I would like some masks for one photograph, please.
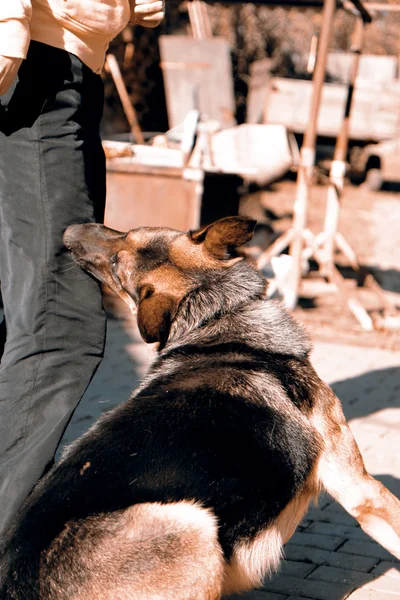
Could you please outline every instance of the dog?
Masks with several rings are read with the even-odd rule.
[[[259,586],[265,577],[278,569],[284,547],[310,504],[324,489],[356,518],[366,532],[400,559],[400,503],[385,487],[366,472],[360,452],[343,415],[340,403],[328,386],[320,380],[309,361],[310,343],[305,332],[277,301],[267,299],[265,277],[245,260],[240,248],[251,239],[255,221],[245,217],[228,217],[195,231],[184,233],[162,228],[140,228],[124,234],[94,223],[69,226],[63,239],[78,264],[108,286],[136,312],[139,329],[145,342],[158,344],[158,353],[145,379],[130,399],[105,415],[65,451],[58,463],[42,478],[24,504],[1,549],[0,600],[212,600]]]

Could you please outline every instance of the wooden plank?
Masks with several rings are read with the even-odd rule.
[[[208,15],[206,3],[201,0],[190,0],[187,4],[188,13],[194,39],[206,39],[212,37],[212,30],[210,20]]]
[[[399,60],[397,56],[364,55],[360,57],[360,62],[358,76],[359,79],[366,79],[370,82],[374,81],[387,82],[393,81],[397,77],[398,73]],[[352,52],[333,52],[328,54],[327,65],[327,72],[332,76],[339,79],[342,83],[349,81],[351,73],[353,58]]]
[[[107,197],[105,217],[105,225],[120,231],[127,231],[133,228],[144,226],[163,227],[169,227],[183,231],[195,228],[200,225],[200,214],[202,194],[202,182],[195,179],[191,181],[183,177],[183,172],[170,173],[168,169],[160,170],[156,173],[150,171],[148,167],[141,168],[136,164],[136,171],[120,171],[107,169]],[[118,162],[117,158],[109,162]]]
[[[354,95],[354,105],[350,125],[350,138],[356,139],[376,141],[393,138],[398,134],[398,125],[400,121],[400,81],[387,83],[358,80]],[[308,119],[312,90],[312,83],[308,81],[279,78],[273,78],[271,82],[271,88],[264,116],[264,122],[273,123],[281,123],[296,132],[304,132]],[[345,86],[340,84],[325,84],[322,93],[322,103],[318,121],[318,134],[327,136],[336,137],[340,127],[344,113],[347,91]]]
[[[288,141],[286,128],[280,125],[270,125],[245,124],[214,133],[211,138],[211,143],[213,162],[215,166],[225,172],[233,171],[244,178],[262,185],[272,182],[282,176],[289,170],[293,163],[291,151]]]
[[[154,146],[123,144],[131,147],[131,155],[113,161],[112,159],[106,167],[112,170],[120,170],[131,171],[134,165],[141,167],[145,166],[167,168],[174,168],[181,169],[184,165],[182,152],[178,149],[165,148],[160,146]],[[108,146],[107,140],[104,145]]]
[[[289,229],[275,240],[258,258],[257,263],[257,268],[261,270],[264,267],[270,262],[272,258],[281,254],[289,245],[293,237],[293,229]]]
[[[183,122],[188,112],[193,109],[198,109],[207,118],[219,121],[223,128],[235,126],[235,107],[231,55],[230,45],[225,39],[217,38],[198,40],[182,36],[160,36],[160,42],[161,64],[163,72],[169,123],[169,127],[174,127]]]
[[[263,115],[270,88],[272,60],[267,58],[255,61],[251,64],[250,71],[250,80],[247,101],[246,118],[246,122],[252,124],[262,123]]]

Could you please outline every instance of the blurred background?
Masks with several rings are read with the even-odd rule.
[[[248,92],[251,65],[256,60],[267,58],[271,60],[270,71],[272,75],[288,78],[311,79],[312,75],[306,70],[313,36],[318,36],[321,28],[321,8],[275,7],[236,2],[221,4],[216,2],[206,4],[213,36],[221,36],[229,42],[232,54],[232,73],[235,91],[235,115],[238,123],[244,123],[246,116],[246,101]],[[166,18],[156,30],[130,26],[112,42],[110,49],[118,58],[131,101],[135,106],[142,129],[146,131],[167,131],[168,119],[160,60],[159,39],[161,35],[192,35],[187,6],[189,2],[178,2],[174,0],[166,0]],[[372,55],[399,57],[400,49],[400,13],[379,11],[370,25],[365,38],[363,52]],[[127,129],[127,123],[111,77],[106,75],[106,103],[103,129],[106,134],[124,133]],[[354,17],[342,10],[338,10],[334,18],[333,35],[330,47],[332,52],[349,52],[351,47],[351,37],[354,27]],[[341,80],[337,72],[330,73],[328,68],[327,81]],[[396,0],[383,0],[380,4],[399,5]]]
[[[108,193],[106,223],[119,230],[145,225],[189,229],[227,215],[241,213],[257,218],[256,238],[247,253],[272,281],[270,295],[279,297],[322,338],[358,342],[360,332],[364,343],[397,350],[399,342],[400,245],[397,240],[400,222],[398,195],[400,188],[400,5],[395,1],[372,3],[301,0],[293,2],[222,3],[167,0],[166,17],[160,28],[151,29],[129,26],[111,44],[104,74],[106,98],[102,132],[108,160]],[[292,231],[302,232],[293,238]]]

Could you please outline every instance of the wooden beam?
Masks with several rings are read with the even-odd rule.
[[[400,5],[398,4],[394,4],[372,3],[365,3],[364,5],[367,9],[368,11],[389,12],[400,12]]]
[[[334,154],[329,176],[329,185],[327,195],[327,200],[324,230],[325,234],[323,249],[320,254],[323,256],[323,263],[321,266],[323,274],[329,274],[334,265],[334,250],[336,242],[335,237],[338,227],[340,208],[340,202],[343,189],[346,166],[351,112],[353,104],[354,90],[358,72],[362,48],[364,29],[364,21],[358,17],[355,26],[352,48],[351,49],[354,57],[351,75],[348,83],[347,100],[341,126],[335,147]]]
[[[315,160],[315,151],[317,132],[317,124],[326,69],[327,58],[332,34],[334,16],[336,8],[336,0],[325,0],[321,28],[320,39],[313,78],[313,93],[310,108],[310,114],[302,145],[297,179],[296,196],[294,207],[293,230],[293,237],[289,249],[289,253],[293,259],[291,271],[288,276],[288,289],[285,299],[286,306],[292,309],[296,306],[301,275],[301,259],[303,247],[303,233],[306,226],[309,193],[312,182]]]
[[[128,122],[136,143],[143,144],[144,140],[142,132],[138,122],[136,111],[132,105],[117,61],[113,54],[109,53],[106,57],[106,66],[109,70],[112,76],[118,92]]]
[[[206,3],[201,0],[190,0],[187,4],[190,22],[192,29],[193,37],[198,40],[207,39],[212,38],[212,32],[210,20],[208,15]]]

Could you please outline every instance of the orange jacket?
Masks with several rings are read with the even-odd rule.
[[[25,58],[31,39],[59,48],[62,48],[76,55],[95,72],[99,72],[103,65],[105,53],[111,40],[127,25],[130,20],[134,21],[135,0],[0,0],[0,55],[18,58]]]

